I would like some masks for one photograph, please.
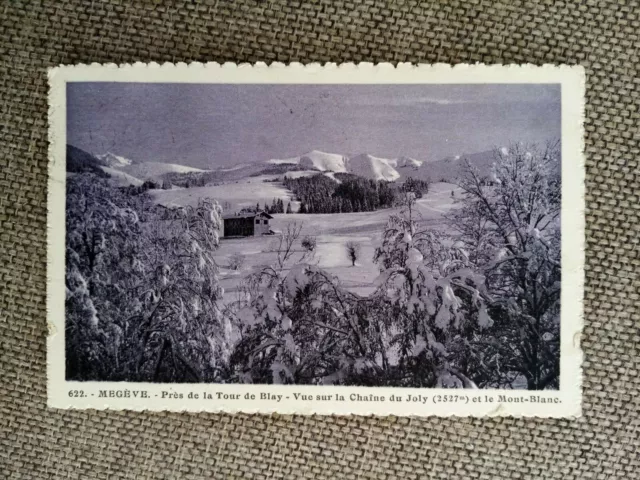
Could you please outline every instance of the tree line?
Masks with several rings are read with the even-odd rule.
[[[169,172],[161,175],[159,184],[162,185],[166,182],[170,185],[174,185],[185,188],[198,187],[203,187],[211,184],[216,185],[224,182],[228,175],[223,171],[211,170],[213,171],[191,172]],[[277,175],[292,171],[304,170],[304,168],[296,164],[266,164],[250,174],[249,177],[255,177],[263,175]]]
[[[292,191],[300,203],[299,213],[345,213],[371,211],[392,207],[398,204],[401,192],[410,190],[420,197],[428,191],[428,182],[409,178],[404,184],[398,185],[386,181],[366,179],[355,175],[342,173],[334,173],[335,180],[323,174],[319,174],[307,177],[293,178],[285,177],[284,182],[285,187]]]
[[[256,205],[255,212],[263,211],[270,214],[287,213],[292,213],[291,203],[287,203],[286,209],[282,198],[273,198],[271,204],[265,203],[263,208],[261,210],[259,202]]]

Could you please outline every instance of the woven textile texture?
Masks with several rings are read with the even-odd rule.
[[[640,129],[640,5],[638,1],[515,2],[501,3],[485,0],[437,2],[353,0],[231,2],[93,1],[68,0],[23,2],[7,0],[0,9],[0,478],[16,479],[286,478],[323,479],[335,478],[620,479],[640,478]],[[582,343],[584,351],[584,416],[578,420],[433,418],[422,419],[233,415],[47,410],[46,405],[46,285],[47,67],[63,64],[99,62],[260,61],[399,62],[567,63],[584,65],[587,73],[586,125],[587,209],[585,328]]]

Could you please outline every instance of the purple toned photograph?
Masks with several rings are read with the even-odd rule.
[[[559,84],[239,84],[72,82],[66,84],[66,131],[65,374],[68,381],[301,385],[529,390],[560,389],[561,198],[561,88]]]

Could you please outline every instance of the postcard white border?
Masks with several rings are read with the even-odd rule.
[[[476,416],[577,417],[581,415],[582,356],[580,338],[583,323],[585,176],[583,129],[585,81],[584,69],[578,66],[488,65],[458,65],[364,64],[321,65],[245,64],[139,64],[130,65],[90,65],[62,66],[49,70],[49,138],[47,312],[48,331],[47,348],[48,406],[56,408],[150,410],[299,414],[429,416]],[[413,84],[552,83],[561,85],[562,99],[562,267],[560,387],[559,391],[467,390],[373,387],[200,384],[168,384],[97,382],[74,382],[65,380],[65,311],[65,197],[66,163],[66,83],[81,81],[171,83],[304,84]],[[385,401],[319,401],[314,399],[319,395],[373,395],[385,397]],[[427,397],[426,403],[409,403],[404,401],[408,395]],[[551,403],[508,401],[535,396]],[[454,402],[439,402],[446,394],[468,398]],[[313,396],[311,401],[295,400],[293,393]],[[237,400],[217,399],[218,395],[240,394]],[[183,395],[183,399],[163,397],[162,391]],[[282,397],[280,401],[260,399],[261,394]],[[100,392],[120,392],[120,396],[100,397]],[[82,391],[85,397],[69,397],[71,391]],[[389,401],[391,395],[403,397],[403,402]],[[189,392],[199,394],[199,399],[188,398]],[[142,398],[133,392],[146,392],[147,398]],[[208,392],[214,399],[201,398]],[[484,401],[474,402],[480,396]],[[256,399],[245,398],[254,394]]]

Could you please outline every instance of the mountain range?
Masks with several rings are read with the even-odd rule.
[[[350,173],[370,179],[392,181],[403,180],[409,177],[424,180],[452,182],[462,174],[464,165],[467,160],[480,171],[481,176],[488,175],[494,160],[494,155],[492,150],[452,157],[447,157],[437,161],[425,162],[406,156],[390,159],[378,157],[366,153],[350,156],[323,152],[315,150],[297,157],[282,159],[271,159],[267,163],[278,165],[294,164],[306,168],[326,172],[338,172]]]
[[[298,170],[323,172],[334,179],[333,173],[349,173],[368,179],[391,181],[403,181],[410,177],[423,180],[453,182],[462,174],[464,163],[468,160],[479,172],[481,176],[488,176],[494,160],[493,150],[446,158],[431,162],[425,162],[409,157],[400,157],[391,159],[378,157],[366,153],[350,156],[313,150],[297,157],[271,160],[209,170],[205,170],[173,163],[139,162],[109,152],[95,156],[71,145],[67,145],[67,170],[71,172],[91,171],[109,175],[120,185],[138,185],[147,180],[162,181],[168,174],[174,178],[186,174],[193,176],[204,176],[208,182],[227,182],[260,175],[281,174]]]

